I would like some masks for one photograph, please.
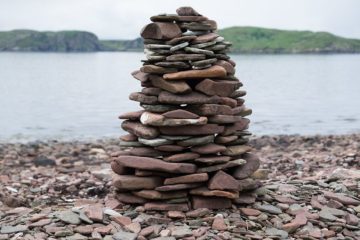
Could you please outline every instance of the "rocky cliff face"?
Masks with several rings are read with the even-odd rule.
[[[0,51],[41,51],[64,52],[83,52],[100,51],[101,49],[99,41],[96,35],[90,32],[76,31],[45,32],[41,32],[28,30],[13,30],[15,31],[4,32],[0,32]]]

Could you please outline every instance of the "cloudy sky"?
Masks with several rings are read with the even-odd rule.
[[[0,31],[16,29],[55,30],[84,30],[93,32],[103,39],[131,39],[137,37],[142,26],[149,22],[148,18],[159,13],[175,13],[176,8],[180,6],[192,6],[204,15],[217,21],[220,28],[232,26],[258,26],[272,28],[298,30],[328,31],[338,35],[354,38],[360,38],[360,0],[221,0],[217,1],[213,0],[0,0]]]

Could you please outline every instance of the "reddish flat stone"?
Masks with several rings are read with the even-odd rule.
[[[168,135],[173,135],[177,136],[188,135],[192,136],[203,135],[208,135],[223,132],[224,128],[223,126],[220,126],[216,124],[208,124],[204,125],[193,125],[185,126],[169,127],[167,126],[163,127],[159,127],[161,134]]]
[[[192,199],[192,205],[194,209],[204,208],[213,209],[221,209],[230,208],[231,206],[231,200],[227,198],[215,197],[207,197],[197,196],[193,196]]]
[[[221,99],[217,96],[212,96],[210,97],[198,92],[192,92],[185,94],[179,95],[171,93],[166,91],[162,91],[159,95],[157,100],[161,103],[170,104],[203,104],[218,103]]]
[[[237,190],[239,189],[239,185],[236,179],[234,178],[230,175],[222,171],[218,171],[209,181],[208,184],[208,188],[211,190]]]
[[[192,41],[192,44],[196,44],[208,42],[215,40],[215,39],[220,36],[219,35],[215,33],[210,33],[202,35],[195,37],[197,38]]]
[[[103,208],[102,204],[94,204],[87,206],[85,209],[85,213],[89,219],[90,219],[95,222],[102,222],[103,220]]]
[[[144,206],[145,210],[151,211],[149,210],[164,211],[189,211],[189,207],[188,205],[184,203],[185,204],[170,204],[154,202],[152,203],[146,203]]]
[[[167,41],[166,44],[173,45],[175,45],[179,43],[192,41],[193,40],[197,38],[196,36],[182,36],[180,37],[174,38],[170,40]]]
[[[151,23],[145,26],[141,31],[141,35],[143,38],[150,39],[171,39],[180,36],[182,32],[181,31],[178,25],[174,23],[161,22],[157,22],[155,23]]]
[[[144,111],[145,110],[141,110],[137,111],[124,113],[119,116],[119,119],[124,119],[135,120],[139,120],[141,116]]]
[[[219,231],[223,231],[227,230],[227,225],[225,223],[224,219],[222,215],[217,215],[217,217],[216,215],[212,224],[212,229],[215,230]]]
[[[225,151],[222,152],[223,155],[229,156],[233,156],[233,157],[242,155],[243,154],[251,151],[253,149],[249,146],[245,145],[235,145],[231,146],[227,146]]]
[[[158,130],[155,128],[143,125],[139,122],[134,122],[126,120],[126,121],[123,122],[121,126],[124,130],[139,137],[141,137],[147,139],[151,139],[156,138],[159,134]]]
[[[241,213],[247,216],[257,216],[261,214],[261,211],[257,210],[258,209],[246,208],[240,208]]]
[[[179,109],[171,111],[162,114],[163,116],[167,118],[184,119],[195,119],[199,118],[199,115],[195,114],[185,110]]]
[[[328,191],[323,191],[324,195],[326,198],[335,200],[343,204],[348,205],[359,205],[360,203],[360,201],[347,196],[342,194],[330,192]]]
[[[156,149],[160,151],[169,152],[180,152],[184,150],[184,147],[177,145],[162,145],[155,148]]]
[[[205,79],[196,85],[195,88],[196,90],[201,92],[207,95],[212,96],[216,95],[224,97],[232,96],[231,95],[235,90],[239,88],[239,84],[237,82],[233,81],[214,81],[210,79]]]
[[[211,214],[211,211],[209,209],[205,208],[199,208],[194,210],[193,210],[186,213],[186,216],[192,218],[200,218],[205,216]]]
[[[203,163],[209,165],[220,164],[225,163],[231,160],[231,157],[227,156],[219,156],[221,155],[211,156],[212,155],[204,157],[199,157],[195,159],[195,162]]]
[[[135,195],[143,198],[155,200],[159,200],[174,199],[187,197],[187,192],[185,191],[179,191],[165,192],[161,192],[153,190],[140,190],[142,191],[134,192],[132,193]]]
[[[162,156],[163,154],[162,152],[150,147],[135,147],[125,152],[128,153],[124,155],[128,155],[139,156],[149,157],[153,157]]]
[[[187,109],[192,112],[196,113],[202,116],[211,116],[220,114],[225,115],[232,115],[232,108],[226,105],[212,104],[202,104],[204,105],[190,106]]]
[[[191,7],[181,7],[176,10],[176,11],[179,16],[203,16],[200,14],[195,10]]]
[[[202,172],[212,172],[224,169],[235,167],[241,165],[245,163],[245,160],[241,159],[237,159],[237,160],[228,161],[228,162],[221,164],[213,165],[205,167],[198,168],[197,172],[201,173]]]
[[[111,164],[111,168],[115,173],[120,175],[125,173],[126,171],[126,170],[123,166],[119,164],[115,161],[112,161]]]
[[[127,134],[122,136],[119,138],[123,141],[131,141],[129,142],[133,141],[137,141],[138,137],[135,135],[131,134]]]
[[[177,69],[173,68],[167,68],[154,65],[146,65],[142,67],[141,67],[140,71],[146,73],[160,74],[171,73],[177,72]]]
[[[154,171],[157,171],[173,173],[183,173],[183,174],[196,172],[196,165],[188,163],[170,163],[157,159],[145,157],[129,156],[121,156],[115,159],[115,161],[116,161],[123,166],[138,169]]]
[[[167,214],[167,215],[169,218],[178,219],[183,219],[185,218],[185,214],[183,212],[179,211],[169,211]]]
[[[242,120],[242,116],[223,115],[216,115],[208,118],[208,121],[212,123],[223,124],[228,124],[235,123]]]
[[[179,184],[182,183],[191,183],[204,182],[208,180],[208,174],[206,173],[196,173],[198,174],[193,174],[176,177],[170,178],[166,178],[164,182],[165,185]]]
[[[235,191],[231,191],[215,190],[210,190],[206,187],[198,187],[200,188],[195,188],[190,190],[190,194],[193,195],[199,195],[209,197],[223,197],[231,199],[235,199],[239,197],[239,192]]]
[[[175,162],[179,162],[192,160],[200,157],[200,155],[196,153],[188,152],[184,153],[175,154],[170,156],[164,157],[164,161]]]
[[[177,191],[181,190],[190,189],[198,187],[202,185],[201,183],[184,183],[182,184],[166,185],[155,188],[156,191],[166,192],[169,191]]]
[[[239,189],[240,191],[244,191],[253,190],[259,188],[261,186],[261,182],[257,180],[253,180],[252,178],[245,178],[247,179],[238,180],[239,185]]]
[[[238,107],[238,100],[236,99],[237,100],[227,97],[220,97],[220,99],[219,104],[226,105],[232,108],[236,107],[237,105]]]
[[[283,229],[288,232],[290,233],[294,232],[300,227],[306,225],[307,221],[306,213],[304,212],[300,212],[302,213],[297,214],[294,220],[293,220],[289,223],[283,225]]]
[[[155,96],[149,96],[139,92],[134,92],[129,95],[129,99],[135,101],[146,104],[156,104],[157,102],[157,97]]]
[[[226,136],[231,135],[238,131],[242,131],[248,128],[248,126],[250,122],[250,120],[246,118],[242,118],[241,121],[235,123],[231,125],[225,127],[224,131],[220,134],[223,136]]]
[[[162,89],[155,87],[146,87],[144,88],[140,91],[144,94],[154,96],[158,96],[162,90]]]
[[[248,193],[240,192],[239,198],[232,200],[237,204],[251,204],[255,203],[256,199],[256,197],[250,193]]]
[[[245,153],[242,157],[246,162],[245,164],[238,167],[234,170],[233,175],[236,179],[244,179],[249,177],[259,168],[260,164],[260,159],[254,154],[249,153]]]
[[[227,61],[223,60],[220,60],[214,64],[220,66],[224,68],[228,74],[229,75],[234,75],[235,73],[235,69],[233,65]]]
[[[185,79],[204,78],[213,78],[220,77],[218,78],[225,77],[226,75],[226,71],[223,67],[217,66],[213,66],[211,67],[206,69],[198,70],[190,70],[173,73],[164,74],[163,77],[166,80],[174,80]]]
[[[144,82],[148,81],[149,77],[149,74],[147,73],[142,72],[139,70],[137,70],[131,73],[131,75],[136,79],[142,82]]]
[[[159,177],[141,177],[130,175],[115,175],[113,179],[113,186],[120,190],[132,190],[149,189],[153,189],[159,186],[161,186],[163,180]]]
[[[182,94],[191,92],[191,87],[184,81],[174,81],[164,80],[162,77],[158,76],[150,76],[150,80],[153,86],[154,86],[172,93],[178,94]]]
[[[116,199],[123,203],[132,204],[143,204],[147,202],[147,200],[143,198],[141,198],[130,193],[117,193],[115,197],[116,197]]]
[[[212,143],[209,143],[209,144],[197,146],[191,148],[191,151],[194,152],[201,154],[213,154],[225,151],[227,148],[224,146]]]
[[[239,137],[235,135],[229,136],[222,136],[218,135],[217,137],[216,135],[215,142],[216,143],[220,144],[224,144],[237,140],[238,138]]]
[[[121,225],[123,227],[132,223],[131,218],[124,216],[118,216],[114,217],[111,217],[111,221],[112,220],[117,223]]]

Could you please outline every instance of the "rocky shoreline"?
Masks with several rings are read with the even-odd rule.
[[[0,144],[0,239],[195,239],[360,239],[360,155],[360,134],[332,136],[269,136],[253,137],[249,144],[256,149],[262,162],[261,167],[254,175],[263,184],[258,190],[241,195],[240,199],[245,204],[226,210],[212,211],[205,208],[186,212],[176,211],[153,212],[147,211],[142,207],[130,207],[119,202],[114,196],[114,190],[111,184],[111,156],[122,150],[119,139],[112,139],[83,142],[74,141],[66,142],[51,141],[41,142]]]

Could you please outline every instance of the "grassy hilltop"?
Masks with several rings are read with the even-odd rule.
[[[219,33],[227,40],[233,42],[233,52],[244,53],[360,53],[360,40],[343,38],[327,32],[295,31],[280,30],[255,27],[231,27],[220,30]]]
[[[360,53],[360,40],[343,38],[326,32],[296,31],[279,30],[254,27],[232,27],[219,30],[219,34],[225,37],[225,39],[233,43],[232,51],[235,53],[333,53]],[[62,52],[83,52],[106,51],[141,51],[143,48],[143,43],[141,38],[130,40],[99,40],[95,34],[89,32],[81,31],[42,32],[30,30],[14,30],[0,32],[0,51],[19,51]]]
[[[77,52],[100,51],[101,47],[98,39],[96,35],[92,33],[83,31],[69,31],[49,32],[51,31],[42,32],[30,30],[15,30],[11,31],[6,31],[0,32],[0,51],[18,51],[51,52]]]

